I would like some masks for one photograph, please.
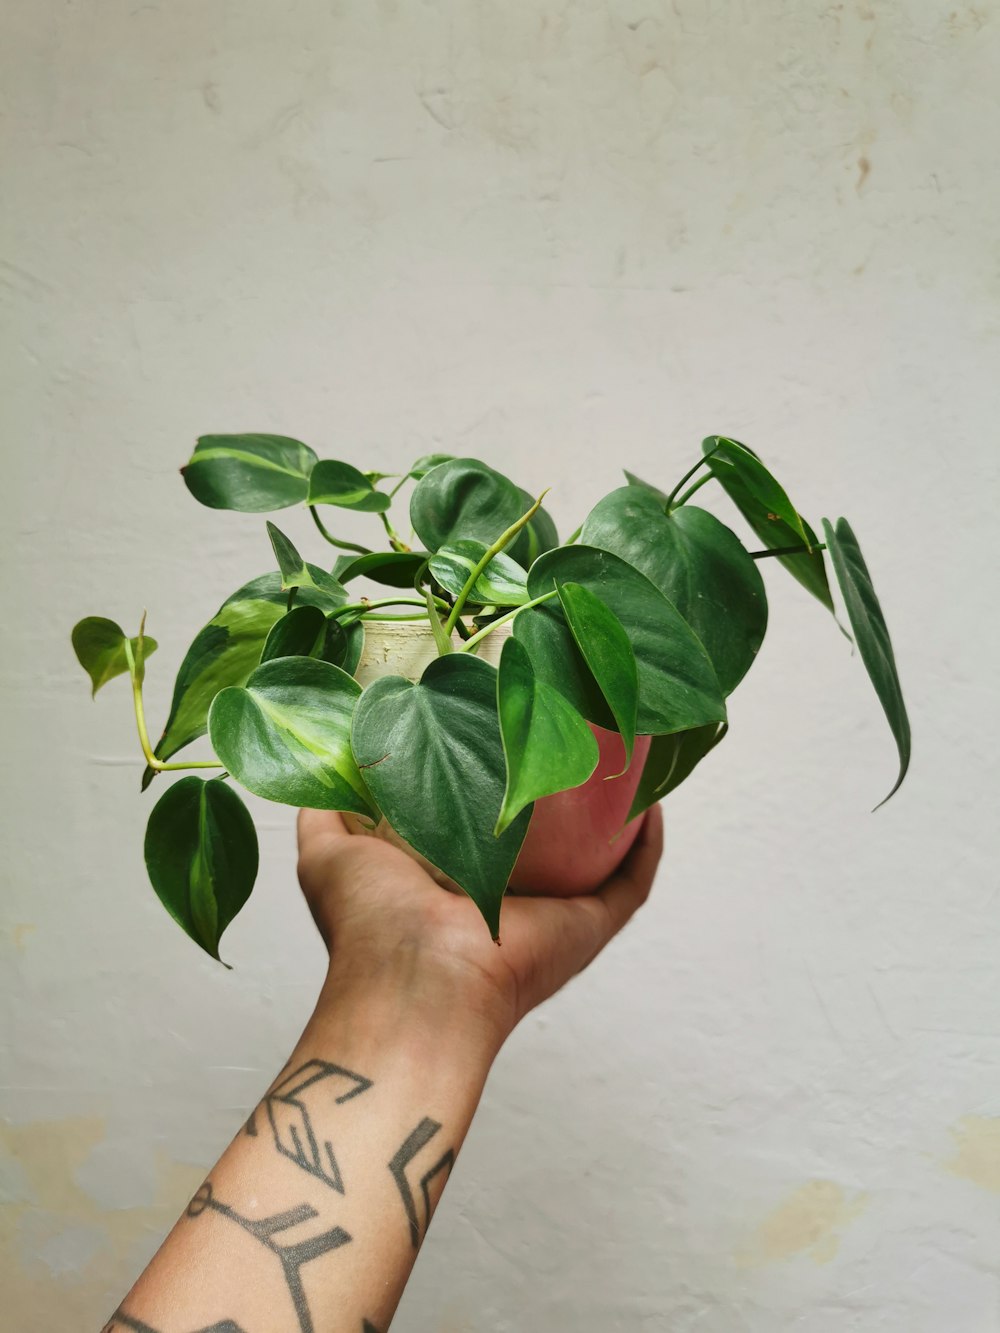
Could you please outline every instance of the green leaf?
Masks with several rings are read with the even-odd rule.
[[[258,663],[270,629],[284,615],[287,599],[277,570],[254,579],[232,595],[194,639],[177,673],[169,716],[154,754],[163,761],[205,734],[209,707],[215,695],[226,686],[243,685]],[[300,604],[314,605],[327,612],[347,602],[347,593],[324,570],[308,565],[314,585],[300,589],[298,596]],[[147,767],[142,784],[146,789],[156,773]],[[322,589],[315,585],[318,578],[328,581]]]
[[[478,578],[468,599],[471,604],[513,607],[528,600],[526,571],[502,551],[493,558]],[[430,558],[428,568],[441,587],[456,597],[460,594],[475,567],[486,554],[488,548],[484,543],[471,539],[460,539],[444,546]]]
[[[728,723],[712,723],[702,727],[669,735],[653,737],[637,790],[627,818],[630,821],[677,788],[691,773],[697,765],[724,737],[728,729]]]
[[[375,489],[366,475],[347,463],[329,460],[323,460],[316,463],[310,475],[307,501],[310,505],[325,504],[367,512],[380,513],[388,509],[391,501],[388,495]]]
[[[221,779],[206,780],[187,775],[165,791],[150,814],[145,837],[145,859],[150,880],[162,904],[187,934],[218,961],[221,935],[248,900],[258,871],[258,844],[253,822],[240,797]]]
[[[290,539],[271,522],[267,520],[266,527],[281,575],[282,590],[299,589],[306,587],[314,588],[325,594],[334,602],[342,603],[347,600],[346,590],[333,576],[320,569],[305,562]]]
[[[489,546],[526,511],[521,491],[514,483],[477,459],[461,458],[442,463],[427,472],[414,489],[410,502],[410,518],[414,530],[427,549],[432,552],[459,539],[474,539]]]
[[[527,582],[532,599],[554,589],[558,583],[580,583],[615,611],[630,640],[637,664],[639,685],[638,734],[662,734],[726,719],[726,709],[720,686],[705,649],[683,617],[643,574],[615,555],[586,545],[576,545],[545,553],[531,568]],[[539,676],[563,694],[591,723],[613,729],[615,722],[567,624],[561,606],[553,601],[522,610],[514,621],[514,634],[525,646]]]
[[[540,507],[518,535],[509,549],[509,555],[526,570],[542,554],[559,545],[558,533],[553,519],[544,507]],[[522,506],[521,513],[525,512],[533,505],[535,497],[520,487]]]
[[[395,675],[374,681],[364,692],[356,710],[353,727],[353,749],[373,793],[391,826],[431,863],[455,880],[476,903],[496,939],[502,897],[527,829],[531,809],[523,809],[498,839],[492,834],[503,803],[505,762],[497,709],[497,672],[489,664],[468,654],[453,653],[433,660],[417,684]]]
[[[627,470],[623,469],[628,485],[633,488],[641,488],[647,491],[657,499],[662,507],[666,507],[669,502],[669,498],[666,493]]]
[[[575,641],[612,712],[624,745],[625,755],[622,773],[630,766],[635,739],[638,704],[638,677],[636,659],[627,633],[615,614],[600,598],[581,584],[571,582],[559,585],[559,600]]]
[[[679,611],[705,646],[725,695],[732,692],[752,664],[764,638],[767,621],[767,598],[759,569],[733,532],[706,510],[687,504],[666,514],[656,495],[641,486],[626,486],[612,492],[597,504],[583,524],[582,541],[614,553],[642,572]]]
[[[454,455],[439,452],[421,456],[410,468],[407,475],[414,479],[419,480],[435,467],[443,463],[453,461]]]
[[[318,460],[314,451],[302,442],[285,436],[256,433],[209,435],[200,437],[190,461],[181,471],[188,489],[198,501],[209,507],[256,513],[281,509],[304,501],[308,495],[310,473]]]
[[[512,637],[503,645],[497,681],[498,710],[507,777],[503,802],[494,832],[499,837],[526,806],[539,799],[586,783],[595,770],[599,760],[599,747],[593,732],[578,712],[557,692],[538,678],[521,643]]]
[[[308,658],[287,656],[267,662],[256,669],[243,687],[229,687],[218,694],[210,707],[208,723],[213,749],[226,768],[246,789],[263,798],[292,805],[349,812],[379,818],[355,761],[350,744],[351,718],[362,689],[352,677],[333,665]]]
[[[335,576],[344,584],[358,577],[365,576],[382,585],[397,588],[413,588],[417,573],[428,557],[427,552],[410,552],[376,551],[365,555],[342,557],[335,568]]]
[[[884,804],[899,788],[908,770],[911,754],[911,731],[888,629],[866,564],[854,533],[846,518],[840,517],[835,529],[827,519],[822,519],[826,542],[862,660],[884,710],[898,749],[899,771],[894,786],[880,804]]]
[[[125,648],[126,635],[117,623],[102,617],[88,617],[76,623],[71,634],[71,641],[78,660],[91,679],[93,698],[102,686],[115,677],[129,672],[129,663]],[[144,655],[148,657],[157,647],[156,640],[144,635],[143,642]],[[138,637],[130,639],[133,654],[138,655]]]
[[[780,520],[794,531],[799,541],[811,545],[801,518],[784,489],[753,451],[733,439],[719,436],[710,436],[705,439],[702,446],[711,470],[723,486],[727,489],[727,480],[735,477],[744,491],[748,493],[770,522]]]
[[[799,583],[811,593],[832,613],[834,609],[822,551],[816,550],[818,539],[810,524],[799,515],[784,492],[752,451],[734,441],[726,441],[732,448],[720,451],[707,460],[709,467],[750,526],[768,549],[776,550],[805,543],[814,550],[776,558]],[[760,496],[771,489],[761,479],[761,472],[780,491],[779,508],[775,509]],[[712,436],[702,441],[706,454],[720,437]],[[747,477],[755,466],[756,490],[749,485]],[[782,515],[794,513],[795,523]],[[742,467],[736,463],[736,458],[742,460]]]
[[[340,621],[328,617],[318,606],[301,605],[295,607],[274,624],[269,633],[260,657],[261,664],[279,657],[303,656],[328,662],[352,674],[356,670],[364,645],[364,627],[360,620],[346,626]]]

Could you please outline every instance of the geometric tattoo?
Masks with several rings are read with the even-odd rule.
[[[414,1194],[405,1173],[412,1160],[416,1158],[441,1128],[440,1123],[425,1117],[409,1135],[388,1164],[400,1193],[409,1223],[412,1244],[415,1250],[419,1246],[421,1230]],[[423,1231],[429,1225],[431,1210],[429,1187],[432,1180],[443,1170],[451,1171],[454,1161],[454,1151],[449,1149],[419,1177],[419,1184],[424,1206]]]
[[[158,1333],[153,1327],[119,1310],[112,1318],[111,1322],[105,1326],[101,1333],[116,1333],[116,1330],[126,1330],[130,1333]],[[229,1319],[197,1331],[197,1333],[244,1333],[243,1328]]]
[[[227,1218],[245,1230],[278,1258],[297,1316],[300,1333],[315,1333],[301,1277],[301,1268],[310,1261],[350,1243],[351,1237],[342,1227],[335,1227],[296,1243],[283,1244],[275,1238],[291,1228],[318,1217],[317,1211],[307,1204],[258,1220],[244,1217],[227,1205],[215,1199],[211,1182],[205,1182],[188,1205],[187,1216],[197,1218],[208,1209]],[[230,1330],[223,1324],[216,1330],[203,1330],[207,1333],[239,1333],[235,1326]]]
[[[342,1195],[345,1191],[341,1174],[330,1140],[318,1141],[314,1130],[310,1104],[314,1111],[328,1108],[332,1096],[332,1104],[339,1105],[364,1092],[372,1086],[372,1081],[336,1065],[314,1058],[283,1079],[264,1099],[276,1150],[310,1174],[322,1180]],[[256,1115],[247,1123],[247,1134],[257,1135]]]

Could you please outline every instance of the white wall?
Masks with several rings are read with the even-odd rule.
[[[914,771],[896,800],[870,816],[893,777],[892,744],[858,662],[819,607],[771,566],[772,627],[758,666],[732,703],[732,735],[699,777],[668,802],[668,851],[652,905],[590,972],[522,1026],[500,1061],[397,1320],[400,1330],[507,1333],[529,1330],[980,1333],[1000,1327],[1000,900],[996,867],[996,506],[998,19],[998,4],[699,0],[488,4],[473,0],[258,3],[40,0],[5,6],[4,372],[6,829],[2,987],[10,1044],[4,1056],[9,1241],[0,1287],[22,1333],[98,1326],[285,1056],[310,1007],[323,966],[293,880],[292,811],[259,803],[264,867],[254,898],[227,938],[231,974],[203,959],[164,914],[145,881],[140,847],[147,808],[125,688],[110,686],[94,705],[68,645],[70,625],[91,612],[134,625],[144,606],[160,645],[147,687],[155,726],[187,641],[228,592],[269,564],[261,520],[200,509],[176,476],[198,432],[252,429],[298,434],[326,454],[392,470],[431,448],[472,452],[541,487],[567,532],[626,467],[670,484],[711,431],[731,432],[766,455],[808,515],[851,516],[882,591],[915,727]]]

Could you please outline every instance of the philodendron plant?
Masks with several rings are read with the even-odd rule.
[[[678,786],[727,733],[727,698],[750,669],[765,634],[767,603],[759,562],[772,557],[833,613],[825,551],[843,596],[850,627],[899,749],[898,789],[910,760],[910,732],[888,632],[862,553],[847,520],[824,521],[822,542],[756,453],[727,436],[706,437],[700,458],[668,493],[626,472],[627,483],[601,499],[564,543],[542,502],[478,459],[430,455],[396,477],[318,458],[308,445],[282,435],[246,434],[202,436],[182,475],[194,498],[212,508],[261,513],[305,505],[321,538],[339,550],[332,570],[307,561],[279,527],[266,523],[276,568],[234,591],[196,636],[178,670],[167,723],[155,747],[148,737],[142,694],[145,665],[156,645],[141,626],[133,638],[107,618],[86,618],[73,629],[73,645],[96,690],[116,675],[129,674],[147,787],[160,775],[193,769],[164,791],[149,816],[144,853],[153,888],[178,924],[216,959],[222,933],[247,901],[257,874],[255,826],[233,783],[271,801],[350,813],[372,827],[382,819],[417,852],[466,891],[498,938],[501,902],[537,800],[585,784],[599,763],[594,726],[620,733],[627,765],[638,735],[651,737],[628,818],[632,819]],[[437,651],[418,679],[383,674],[363,688],[356,678],[367,624],[422,621]],[[714,482],[735,506],[763,548],[749,552],[727,525],[691,500],[699,489]],[[328,528],[336,510],[363,511],[384,534],[383,550],[348,542]],[[408,482],[411,535],[405,540],[389,518],[392,502]],[[477,655],[500,626],[510,626],[496,667]],[[215,759],[174,758],[207,732]],[[384,586],[385,596],[359,596],[351,588],[362,576]]]

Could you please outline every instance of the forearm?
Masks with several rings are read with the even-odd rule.
[[[232,1142],[110,1324],[108,1332],[212,1333],[360,1333],[387,1329],[450,1170],[474,1114],[498,1042],[486,1023],[439,996],[425,1015],[419,999],[403,989],[369,987],[363,995],[331,977],[292,1056],[242,1130]]]

